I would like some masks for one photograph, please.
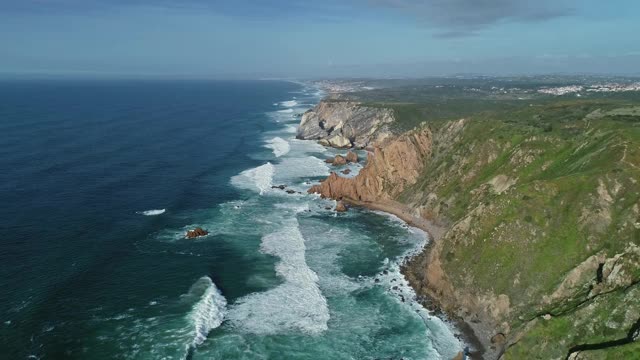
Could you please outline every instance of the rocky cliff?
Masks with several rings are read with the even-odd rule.
[[[366,205],[385,204],[383,208],[413,222],[433,224],[431,246],[406,267],[405,273],[419,294],[426,295],[441,308],[469,324],[483,345],[485,359],[563,359],[638,358],[640,325],[640,174],[640,128],[627,120],[610,119],[565,121],[551,131],[500,119],[440,121],[379,143],[369,154],[366,167],[352,180],[334,174],[309,190],[325,197],[349,200]],[[510,118],[538,113],[561,111],[565,117],[568,109],[564,106],[545,109],[524,109],[525,114],[509,114]]]
[[[423,168],[426,160],[431,153],[431,133],[429,129],[425,128],[406,133],[391,141],[383,147],[375,146],[368,152],[367,165],[356,177],[350,178],[341,177],[334,172],[325,180],[309,189],[310,193],[318,193],[327,198],[354,200],[368,202],[376,202],[392,200],[408,186],[415,183]]]
[[[391,135],[388,125],[394,121],[393,111],[389,109],[365,106],[355,102],[332,100],[323,100],[316,107],[303,114],[297,133],[297,139],[319,140],[321,144],[341,148],[348,148],[353,147],[364,148],[370,145],[380,144]]]

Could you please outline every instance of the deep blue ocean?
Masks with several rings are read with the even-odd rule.
[[[271,81],[81,81],[0,81],[0,359],[449,359],[462,348],[447,324],[421,309],[398,269],[400,260],[424,246],[426,235],[390,216],[356,209],[341,215],[330,210],[334,203],[305,193],[307,188],[330,173],[324,159],[339,152],[294,137],[299,114],[315,104],[323,93],[305,84]],[[198,239],[184,239],[184,233],[198,225],[211,233]],[[293,195],[271,186],[281,184],[294,191]],[[361,165],[349,165],[357,173]]]

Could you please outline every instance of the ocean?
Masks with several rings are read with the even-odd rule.
[[[0,358],[17,359],[451,359],[462,347],[448,324],[420,307],[398,269],[401,261],[424,246],[427,235],[388,215],[357,209],[339,215],[331,210],[335,202],[306,194],[306,188],[328,175],[331,168],[323,160],[340,152],[294,138],[299,115],[324,96],[320,90],[304,84],[278,81],[30,81],[0,82],[0,290]],[[185,240],[185,232],[196,227],[207,229],[210,235]],[[362,165],[349,165],[355,175]],[[273,185],[285,185],[290,194]]]

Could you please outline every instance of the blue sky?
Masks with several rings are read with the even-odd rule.
[[[0,73],[7,75],[114,76],[212,78],[407,76],[421,76],[463,73],[509,74],[563,72],[640,73],[640,0],[597,1],[593,0],[330,0],[321,1],[279,0],[0,0]]]

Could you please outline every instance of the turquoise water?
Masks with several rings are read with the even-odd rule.
[[[64,83],[3,83],[0,90],[6,101],[0,107],[3,135],[0,142],[0,162],[3,168],[1,200],[8,205],[2,209],[2,287],[7,290],[0,298],[2,306],[1,350],[11,358],[108,359],[449,359],[462,348],[445,323],[427,313],[412,301],[413,293],[399,273],[399,260],[423,247],[426,235],[389,216],[356,209],[340,215],[327,208],[334,203],[306,193],[307,187],[330,173],[323,159],[338,152],[294,137],[298,114],[312,106],[323,95],[314,88],[283,82],[248,82]],[[186,240],[183,233],[197,225],[209,230],[209,236]],[[282,184],[297,192],[292,195],[270,186]],[[350,165],[356,174],[360,166]]]

